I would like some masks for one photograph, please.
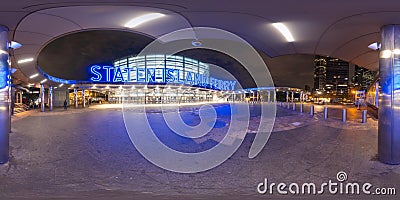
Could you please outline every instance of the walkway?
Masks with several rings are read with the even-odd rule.
[[[363,129],[344,128],[350,124],[330,125],[337,122],[321,120],[318,116],[311,118],[307,115],[279,108],[276,126],[266,147],[256,158],[250,160],[247,156],[255,134],[250,130],[238,151],[228,160],[218,167],[203,173],[191,174],[179,174],[163,170],[151,164],[138,153],[131,143],[125,130],[121,111],[117,108],[101,109],[93,106],[89,109],[71,109],[67,111],[56,109],[54,113],[33,111],[27,116],[13,121],[13,131],[10,138],[12,156],[9,164],[0,166],[0,199],[51,199],[55,198],[70,199],[241,199],[265,199],[269,196],[260,196],[256,191],[256,185],[266,178],[272,182],[310,182],[321,183],[330,179],[335,180],[337,171],[345,171],[349,176],[349,181],[369,182],[376,186],[383,186],[400,188],[400,166],[385,165],[376,161],[377,143],[377,130],[375,125],[367,126]],[[273,198],[285,198],[292,199],[298,196],[280,196],[275,194]],[[209,140],[197,144],[205,146],[211,144]],[[375,196],[362,197],[360,199],[383,198]],[[304,195],[297,197],[303,199],[316,197]],[[323,195],[337,200],[338,196]],[[290,124],[294,125],[290,128],[283,128]],[[370,119],[369,123],[376,123]],[[297,125],[293,122],[302,123]]]

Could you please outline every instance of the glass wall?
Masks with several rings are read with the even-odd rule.
[[[148,55],[144,56],[133,56],[119,59],[114,62],[114,66],[122,68],[130,68],[130,78],[131,82],[153,82],[147,79],[154,79],[155,83],[167,83],[167,75],[166,69],[173,69],[169,72],[177,79],[173,82],[180,82],[185,83],[185,80],[192,80],[195,78],[195,74],[200,74],[204,76],[210,76],[209,65],[187,57],[172,55]],[[128,80],[127,74],[123,79]]]

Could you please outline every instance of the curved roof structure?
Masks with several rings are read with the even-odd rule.
[[[392,0],[339,0],[331,1],[309,0],[300,1],[282,0],[258,1],[212,1],[208,0],[198,1],[157,0],[141,1],[107,1],[85,0],[80,1],[68,0],[61,1],[49,0],[42,0],[32,1],[23,0],[2,2],[0,10],[0,23],[10,29],[9,39],[21,43],[23,47],[12,52],[12,61],[15,68],[19,69],[16,75],[20,80],[29,81],[28,77],[36,72],[35,62],[18,63],[18,61],[27,58],[37,59],[40,51],[50,42],[64,35],[83,30],[101,29],[130,31],[143,34],[154,38],[178,29],[194,27],[214,27],[229,31],[243,38],[260,51],[271,57],[293,54],[318,54],[339,58],[372,70],[378,70],[378,52],[368,48],[369,44],[380,41],[380,27],[389,24],[400,24],[400,9],[397,2]],[[147,13],[161,13],[166,16],[133,28],[127,28],[123,25],[131,19]],[[294,41],[289,43],[272,24],[283,23],[292,34]],[[32,80],[37,82],[44,77],[39,76]]]

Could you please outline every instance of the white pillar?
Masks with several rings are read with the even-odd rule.
[[[82,93],[82,107],[85,108],[86,106],[85,94],[85,90],[83,88]]]
[[[40,86],[40,90],[41,106],[41,112],[45,112],[45,91],[44,84],[41,84]]]
[[[49,88],[48,100],[49,98],[49,110],[52,111],[53,109],[53,88],[51,85]]]
[[[294,92],[292,92],[291,95],[291,102],[294,102]]]
[[[74,106],[76,110],[78,107],[78,100],[77,95],[78,91],[77,93],[77,88],[74,88],[74,94],[73,92],[74,96]]]

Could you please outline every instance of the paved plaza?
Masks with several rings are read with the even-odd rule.
[[[193,174],[180,174],[164,170],[152,164],[142,157],[132,144],[125,129],[122,112],[118,106],[93,106],[85,109],[56,109],[52,112],[41,113],[37,109],[13,116],[13,127],[10,135],[11,157],[9,164],[0,166],[0,199],[179,199],[266,199],[295,198],[304,199],[316,197],[312,195],[261,195],[257,193],[257,185],[266,178],[272,182],[296,183],[313,182],[317,184],[330,180],[336,180],[336,174],[340,171],[347,172],[349,182],[368,182],[378,187],[394,187],[398,189],[400,185],[400,166],[385,165],[377,161],[377,121],[369,117],[367,125],[350,118],[346,124],[334,118],[325,121],[318,110],[314,117],[284,108],[278,107],[275,127],[270,139],[260,154],[254,159],[248,159],[248,153],[255,135],[254,130],[249,130],[243,143],[237,152],[223,164],[209,171]],[[343,198],[380,199],[391,198],[396,199],[396,196],[348,196],[323,194],[324,198],[336,199]],[[213,136],[197,143],[201,147],[207,148],[218,141]],[[184,144],[179,140],[173,140],[172,144]],[[257,123],[257,117],[253,117],[251,123]],[[150,118],[155,117],[156,113],[150,113]],[[255,125],[250,125],[249,129],[253,129]],[[184,145],[180,148],[191,148]]]

